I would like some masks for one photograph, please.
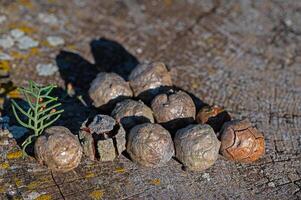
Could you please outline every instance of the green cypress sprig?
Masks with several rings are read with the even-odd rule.
[[[25,151],[27,146],[32,143],[33,138],[37,137],[43,133],[44,129],[51,125],[57,120],[58,120],[64,110],[57,110],[58,107],[61,106],[61,103],[56,103],[59,98],[50,96],[51,91],[57,86],[52,84],[47,86],[41,86],[33,81],[29,81],[29,88],[17,88],[24,96],[26,101],[29,106],[28,110],[26,112],[21,106],[16,103],[16,101],[12,100],[12,109],[15,116],[19,124],[25,127],[33,130],[34,134],[30,135],[22,144],[23,155],[27,155]],[[25,121],[20,118],[17,111],[22,114],[26,116],[27,120]]]

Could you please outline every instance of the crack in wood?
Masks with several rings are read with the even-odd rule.
[[[53,181],[58,189],[60,194],[63,199],[64,200],[65,200],[65,197],[61,190],[60,186],[58,185],[53,175],[53,173],[51,170],[51,176]]]

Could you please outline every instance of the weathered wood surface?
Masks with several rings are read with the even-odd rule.
[[[35,66],[39,63],[57,63],[60,49],[80,55],[76,57],[69,55],[64,61],[71,62],[70,73],[77,78],[76,83],[85,84],[82,71],[71,72],[72,67],[81,66],[93,66],[94,60],[89,45],[92,40],[101,37],[116,41],[134,55],[140,61],[164,61],[171,70],[175,85],[193,93],[206,103],[216,103],[223,106],[236,118],[248,117],[265,134],[266,154],[260,161],[250,164],[238,164],[225,160],[221,156],[213,167],[201,173],[184,172],[174,159],[166,166],[155,169],[144,169],[138,167],[124,157],[114,162],[102,163],[90,162],[85,158],[79,167],[73,171],[65,174],[53,173],[37,164],[33,158],[24,160],[16,153],[17,147],[12,149],[2,148],[0,160],[0,199],[87,199],[91,198],[116,199],[301,199],[301,34],[301,1],[295,1],[233,1],[174,1],[170,0],[160,1],[145,1],[137,3],[133,0],[117,1],[24,1],[5,1],[1,1],[0,12],[8,18],[1,26],[0,33],[5,33],[14,28],[23,27],[34,38],[40,42],[39,47],[29,51],[23,51],[24,57],[17,57],[14,48],[2,51],[15,56],[9,63],[13,68],[11,77],[16,85],[25,85],[28,78],[44,83],[55,82],[62,86],[70,80],[60,71],[49,77],[38,76]],[[91,112],[75,99],[65,101],[67,113],[59,123],[67,125],[76,131],[78,124]],[[64,46],[52,47],[43,41],[50,35],[63,37],[65,41]],[[58,22],[47,24],[38,15],[42,13],[53,13]],[[122,56],[108,53],[105,61],[123,59]],[[85,85],[80,88],[84,92]]]

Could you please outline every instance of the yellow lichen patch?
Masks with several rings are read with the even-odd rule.
[[[191,84],[192,89],[197,89],[201,86],[200,85],[196,80],[192,80],[190,86]]]
[[[27,185],[27,187],[30,191],[31,190],[35,189],[39,184],[41,182],[37,181],[34,181],[30,183]]]
[[[8,26],[10,30],[11,29],[18,29],[29,35],[33,34],[34,33],[38,31],[36,29],[29,26],[25,23],[13,23]]]
[[[39,49],[35,47],[36,48],[31,48],[29,52],[27,53],[21,53],[16,51],[12,51],[11,54],[11,55],[13,58],[18,60],[19,59],[26,60],[31,57],[34,56],[38,55],[40,52],[40,50]]]
[[[37,200],[51,200],[51,195],[47,194],[43,194],[41,195],[34,199]]]
[[[41,42],[41,46],[48,47],[53,47],[47,42],[49,41],[44,40]]]
[[[29,54],[29,56],[34,56],[39,54],[40,53],[39,49],[35,47],[36,48],[31,48]]]
[[[48,0],[48,3],[57,3],[57,0]]]
[[[9,164],[5,162],[0,164],[0,168],[4,169],[8,169],[9,168]]]
[[[48,13],[55,13],[56,9],[57,8],[51,7],[47,9]]]
[[[3,109],[3,106],[5,102],[5,99],[0,97],[0,108]]]
[[[85,178],[90,178],[95,177],[95,174],[92,172],[88,172],[85,176]]]
[[[50,178],[48,177],[42,177],[38,179],[40,180],[39,183],[43,183],[42,182],[44,183],[51,182]]]
[[[74,45],[67,45],[66,48],[68,50],[73,50],[74,51],[78,50],[76,46]]]
[[[45,177],[40,177],[42,178],[38,178],[40,179],[35,181],[30,182],[27,186],[28,190],[34,190],[41,184],[45,183],[50,182],[49,178]]]
[[[94,200],[99,200],[103,197],[104,193],[102,190],[95,190],[91,192],[89,196]]]
[[[198,84],[193,83],[192,86],[193,89],[197,89],[198,88]]]
[[[23,6],[29,8],[27,9],[31,9],[33,6],[32,2],[29,0],[18,0],[18,4],[22,5]]]
[[[13,51],[12,50],[11,55],[14,59],[23,59],[27,58],[27,54],[23,54],[19,52],[15,51]]]
[[[171,1],[173,0],[164,0],[165,5],[167,6],[171,6],[173,2]]]
[[[5,193],[5,191],[6,191],[4,187],[0,187],[0,193]]]
[[[10,98],[21,98],[21,96],[20,92],[16,89],[15,89],[11,91],[6,95]]]
[[[19,151],[11,152],[7,154],[7,159],[17,159],[22,157],[23,155],[23,153],[20,149]]]
[[[20,93],[17,89],[15,85],[14,85],[12,81],[8,81],[8,82],[1,83],[0,86],[0,95],[5,98],[7,97],[12,98],[21,98],[21,94]]]
[[[157,186],[161,184],[161,183],[160,179],[154,179],[150,181],[150,184],[155,185]]]
[[[125,171],[126,170],[122,167],[117,167],[115,170],[116,173],[124,173]]]
[[[17,187],[20,187],[22,184],[22,180],[21,180],[18,178],[13,179],[15,180],[15,183]]]
[[[10,66],[8,61],[0,61],[0,70],[5,71],[3,72],[8,72],[10,70]]]

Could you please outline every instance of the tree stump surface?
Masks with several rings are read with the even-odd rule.
[[[29,78],[43,84],[54,83],[59,84],[58,94],[63,97],[67,83],[72,83],[77,94],[85,94],[92,78],[102,67],[128,67],[144,61],[162,61],[169,67],[175,85],[193,94],[206,103],[224,106],[234,119],[249,118],[264,135],[266,144],[266,153],[259,161],[249,164],[241,164],[229,161],[220,156],[214,166],[203,172],[187,172],[182,170],[180,164],[173,159],[164,167],[152,169],[138,167],[124,156],[113,162],[92,162],[84,157],[79,167],[69,173],[55,173],[38,164],[33,158],[22,159],[19,146],[0,146],[0,199],[143,199],[301,199],[301,26],[301,1],[217,1],[199,1],[195,0],[179,1],[168,0],[160,1],[137,1],[133,0],[115,1],[58,1],[54,0],[16,1],[5,0],[0,2],[0,11],[1,25],[0,36],[9,35],[11,30],[16,29],[22,30],[26,35],[39,42],[38,46],[20,50],[18,41],[11,47],[0,47],[0,52],[10,55],[11,59],[6,61],[0,60],[1,64],[6,63],[11,68],[10,79],[18,86],[25,86]],[[62,99],[66,113],[56,124],[68,126],[76,135],[82,121],[96,111],[84,106],[79,97],[65,97]],[[46,75],[37,69],[39,64],[52,64]],[[54,36],[64,40],[64,44],[54,45],[49,40],[48,36]],[[11,115],[11,126],[17,124]],[[53,69],[53,74],[48,73]]]

